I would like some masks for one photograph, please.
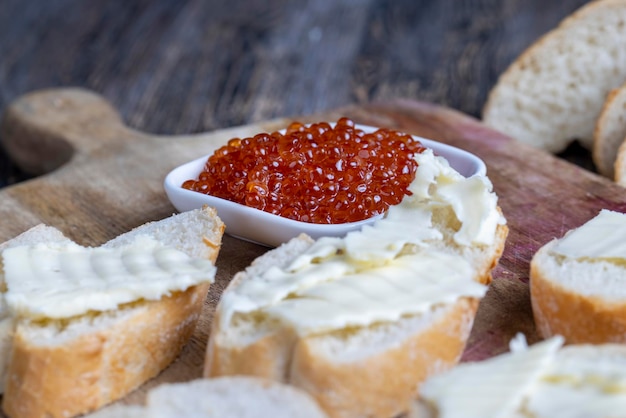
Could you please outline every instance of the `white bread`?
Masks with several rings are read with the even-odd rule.
[[[626,136],[626,83],[618,88],[610,91],[602,108],[602,109],[595,126],[593,137],[592,157],[597,170],[603,175],[619,182],[619,176],[616,176],[616,169],[615,164],[617,159],[618,151]],[[624,172],[620,168],[620,173]]]
[[[12,347],[13,331],[15,324],[15,319],[12,315],[3,297],[0,297],[0,393],[4,393],[5,378],[8,360]],[[0,254],[4,249],[36,242],[70,242],[69,238],[65,237],[60,231],[55,228],[41,224],[39,224],[26,231],[10,240],[0,243]],[[6,284],[2,282],[0,287],[6,289]],[[2,260],[0,257],[0,270],[2,267]],[[4,278],[0,273],[0,279]]]
[[[70,318],[35,320],[17,317],[6,379],[6,387],[2,408],[11,418],[41,417],[69,417],[91,411],[122,397],[158,373],[174,360],[193,332],[210,284],[205,282],[156,300],[141,300],[126,304],[113,311],[94,312]],[[176,248],[193,258],[204,258],[215,262],[220,247],[224,226],[211,207],[179,214],[163,220],[144,225],[107,243],[105,247],[123,246],[139,234],[152,237],[164,245]],[[21,244],[33,244],[61,238],[49,229],[41,234],[30,232],[31,239],[20,239]]]
[[[483,111],[484,123],[520,141],[550,152],[559,152],[575,139],[588,149],[592,148],[594,126],[609,91],[622,85],[626,80],[626,0],[595,0],[582,7],[564,20],[554,29],[539,39],[518,57],[501,76],[491,91]]]
[[[53,227],[42,224],[40,224],[31,228],[17,236],[7,241],[0,243],[0,252],[8,248],[23,245],[27,245],[38,242],[69,242],[70,240],[59,230]]]
[[[465,227],[449,203],[439,199],[446,185],[455,184],[462,188],[482,182],[491,186],[486,177],[456,182],[436,173],[428,158],[434,158],[431,153],[418,161],[420,165],[411,188],[413,194],[398,207],[411,207],[397,230],[384,221],[377,225],[380,236],[369,230],[349,235],[346,240],[321,239],[314,243],[308,236],[300,236],[258,258],[248,269],[237,274],[223,294],[214,318],[205,361],[205,377],[243,374],[262,377],[291,384],[310,393],[330,416],[356,416],[389,417],[405,411],[420,382],[430,375],[446,370],[457,362],[464,348],[482,294],[462,293],[445,300],[428,301],[423,311],[369,320],[369,306],[359,302],[375,282],[379,270],[368,270],[376,258],[365,258],[360,261],[365,272],[372,272],[373,277],[344,275],[320,283],[304,283],[304,279],[296,274],[296,290],[290,290],[286,298],[266,306],[245,312],[233,310],[234,301],[246,301],[246,288],[266,289],[271,283],[264,280],[273,271],[289,272],[293,265],[312,256],[311,268],[332,269],[335,262],[343,266],[343,257],[359,257],[358,250],[352,253],[348,241],[365,236],[365,246],[371,246],[372,254],[393,248],[398,252],[383,263],[383,269],[413,258],[437,254],[455,265],[467,265],[469,274],[460,283],[464,286],[482,286],[491,280],[490,272],[501,254],[508,230],[501,217],[489,231],[491,244],[459,244],[455,237]],[[340,325],[304,330],[275,314],[291,302],[302,307],[325,300],[320,296],[308,299],[307,292],[316,292],[339,282],[340,316],[332,314],[336,305],[312,310],[304,321],[312,323],[325,319]],[[371,306],[393,304],[403,298],[391,301],[377,288],[369,292]],[[421,283],[424,273],[407,274],[410,284],[405,293],[410,294]],[[400,245],[387,243],[385,234],[399,238]],[[349,293],[360,279],[368,283],[354,293]],[[499,217],[499,210],[494,202],[488,213]],[[431,216],[432,224],[422,230],[423,219]],[[444,282],[447,277],[436,277],[430,283]],[[480,199],[470,199],[475,207],[481,207]],[[385,220],[394,220],[394,206]],[[416,235],[425,235],[429,237],[420,242]],[[352,318],[344,324],[341,314]],[[313,281],[320,278],[312,274]],[[365,305],[365,315],[360,314]]]
[[[626,241],[626,215],[619,213],[603,210],[595,217],[581,226],[568,232],[563,238],[552,240],[537,251],[532,259],[530,269],[530,287],[532,307],[538,331],[543,337],[562,335],[568,343],[583,343],[626,342],[626,254],[622,243]],[[606,224],[600,223],[605,218]]]
[[[241,418],[269,417],[276,418],[325,418],[325,414],[312,398],[305,392],[291,386],[268,380],[241,376],[210,379],[198,379],[187,382],[161,385],[151,390],[148,394],[145,406],[114,405],[92,414],[88,418],[176,418],[180,417],[199,418],[220,418],[224,417]]]
[[[447,372],[427,380],[421,388],[418,401],[414,405],[409,418],[490,418],[503,417],[520,418],[524,417],[543,418],[566,417],[570,418],[609,417],[622,417],[626,408],[626,346],[621,344],[585,345],[572,345],[561,348],[562,338],[555,337],[526,348],[521,347],[482,362],[464,363]]]

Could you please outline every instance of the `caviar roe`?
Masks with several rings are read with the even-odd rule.
[[[360,221],[385,212],[390,205],[398,204],[406,194],[411,194],[407,189],[414,177],[417,164],[413,157],[415,153],[421,153],[425,148],[410,135],[382,128],[370,134],[356,128],[354,122],[347,118],[340,118],[334,128],[325,122],[307,125],[294,121],[284,132],[260,133],[251,138],[233,138],[211,156],[197,179],[184,181],[182,188],[226,199],[288,218],[311,223],[329,224]]]

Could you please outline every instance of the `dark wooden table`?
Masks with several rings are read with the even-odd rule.
[[[500,74],[525,47],[587,1],[581,0],[261,0],[81,0],[0,0],[0,112],[17,97],[35,89],[63,86],[81,86],[100,92],[118,108],[130,126],[153,133],[174,134],[201,132],[283,116],[305,115],[349,104],[403,97],[443,104],[479,118],[488,92]],[[0,188],[28,178],[0,151]]]

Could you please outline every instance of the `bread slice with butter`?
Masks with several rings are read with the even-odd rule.
[[[563,338],[554,337],[527,348],[513,340],[512,351],[481,362],[462,364],[447,372],[427,380],[420,389],[419,400],[414,405],[409,418],[482,418],[515,417],[551,418],[558,417],[622,417],[626,408],[626,346],[621,344],[583,345],[569,345],[562,348]]]
[[[256,418],[262,416],[276,418],[326,418],[327,416],[312,398],[305,392],[288,385],[264,379],[240,376],[209,379],[197,379],[187,382],[159,385],[148,393],[145,406],[113,405],[93,414],[88,418],[174,418],[185,417],[208,418]]]
[[[626,342],[626,271],[624,266],[626,262],[626,214],[602,209],[599,214],[583,225],[566,233],[564,237],[552,240],[537,251],[531,262],[530,271],[530,285],[532,308],[539,333],[544,337],[562,335],[568,343],[583,343]]]
[[[13,331],[15,324],[15,319],[6,303],[4,296],[0,296],[0,393],[4,393],[5,378],[8,360],[12,349],[12,343]],[[6,249],[23,245],[28,245],[35,242],[64,243],[72,242],[55,228],[40,224],[9,240],[0,244],[0,253]],[[0,281],[0,285],[4,290],[6,287],[6,283]],[[0,256],[0,271],[2,268],[2,259]]]
[[[383,219],[343,238],[322,238],[315,242],[304,234],[261,256],[246,270],[237,274],[223,294],[216,310],[206,354],[205,373],[207,377],[242,374],[262,377],[291,384],[310,393],[330,416],[356,416],[389,417],[404,412],[421,381],[454,365],[463,351],[478,304],[491,278],[490,273],[501,254],[508,230],[489,181],[484,175],[465,178],[450,167],[446,160],[428,150],[415,156],[419,166],[408,196],[399,205],[391,207]]]
[[[91,411],[122,397],[158,373],[174,360],[193,332],[215,272],[214,264],[219,251],[224,226],[211,207],[179,214],[163,220],[144,225],[97,248],[85,248],[63,240],[51,243],[45,236],[36,236],[2,252],[3,266],[2,277],[7,289],[3,296],[15,323],[11,353],[8,362],[2,408],[12,418],[42,417],[71,417]]]

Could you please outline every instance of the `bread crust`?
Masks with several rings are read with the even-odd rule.
[[[626,137],[621,144],[618,149],[617,154],[614,165],[614,181],[618,184],[622,186],[626,186]]]
[[[530,288],[532,309],[538,331],[543,338],[548,338],[555,335],[562,335],[568,343],[587,343],[598,344],[610,342],[619,343],[626,343],[626,304],[610,303],[598,297],[579,294],[553,282],[550,278],[542,269],[538,258],[534,257],[531,263],[530,276]]]
[[[38,326],[19,319],[13,339],[13,346],[6,377],[6,387],[2,402],[2,408],[6,414],[14,418],[47,417],[70,417],[92,411],[123,397],[146,381],[158,374],[177,357],[194,332],[211,283],[203,283],[154,301],[138,301],[121,308],[117,313],[105,313],[101,315],[118,315],[110,319],[110,326],[97,328],[90,332],[82,332],[70,338],[42,342],[40,337],[35,339],[28,333]],[[199,233],[198,253],[215,264],[221,245],[221,240],[225,227],[213,208],[203,207],[203,216],[213,220],[212,229]],[[159,233],[162,223],[153,222],[137,228],[117,238],[122,242],[137,234]],[[167,217],[165,223],[172,222]]]
[[[252,344],[241,346],[229,345],[223,337],[220,327],[220,315],[219,310],[212,321],[211,337],[207,349],[204,371],[204,377],[214,377],[236,375],[245,375],[265,378],[280,382],[288,383],[288,377],[286,372],[297,337],[291,330],[282,327],[266,333]]]
[[[469,336],[479,301],[473,298],[462,298],[453,304],[441,307],[436,320],[422,331],[409,336],[392,347],[357,361],[339,362],[332,358],[320,356],[317,346],[325,336],[312,336],[298,340],[285,329],[278,330],[248,345],[241,347],[228,346],[215,336],[219,335],[219,325],[214,328],[207,352],[207,361],[204,376],[211,377],[246,374],[291,384],[304,390],[314,397],[330,417],[377,416],[393,416],[406,410],[420,383],[433,374],[448,369],[458,362]]]
[[[626,84],[618,89],[611,90],[608,94],[597,121],[594,129],[593,136],[592,159],[597,170],[603,175],[611,179],[615,179],[615,163],[617,158],[618,150],[626,134],[620,136],[618,140],[611,135],[611,131],[615,129],[615,124],[620,122],[613,119],[616,117],[623,117],[623,110],[619,104],[624,101],[619,98],[626,93]]]
[[[462,298],[452,304],[440,308],[441,312],[435,321],[426,328],[409,336],[395,346],[358,361],[341,363],[319,355],[316,345],[323,336],[312,336],[300,339],[290,330],[284,327],[269,331],[253,342],[240,346],[228,344],[220,323],[221,312],[218,307],[214,318],[206,356],[204,376],[209,377],[244,374],[271,379],[295,385],[311,394],[330,416],[342,417],[357,416],[391,416],[406,411],[420,383],[432,374],[448,369],[458,362],[469,336],[479,301],[473,298]],[[491,279],[490,271],[497,263],[503,251],[508,229],[506,225],[500,225],[492,249],[494,257],[479,268],[479,282],[489,283]],[[247,278],[245,273],[238,273],[225,291],[231,291]]]
[[[492,282],[492,271],[497,265],[504,250],[509,231],[507,224],[500,224],[497,228],[494,240],[494,243],[490,251],[493,256],[487,260],[479,270],[479,276],[478,281],[483,284],[488,285]],[[500,207],[498,207],[498,211],[502,214]]]
[[[141,308],[130,308],[134,311],[110,327],[95,333],[83,334],[77,338],[59,345],[33,345],[29,338],[25,338],[19,325],[16,330],[12,354],[8,368],[5,394],[3,398],[2,408],[10,417],[69,417],[95,410],[125,395],[149,379],[155,376],[175,359],[193,333],[208,290],[209,284],[202,284],[157,301],[144,302]]]
[[[395,416],[407,410],[421,383],[430,376],[453,367],[460,359],[470,333],[479,300],[472,298],[462,298],[451,305],[442,307],[443,311],[434,322],[421,332],[412,335],[388,349],[356,361],[338,362],[332,358],[319,355],[318,339],[325,337],[308,337],[299,341],[295,348],[290,374],[290,383],[305,390],[314,397],[330,416],[339,417],[371,416],[384,417]]]
[[[348,354],[346,361],[333,354],[325,355],[322,347],[329,334],[298,337],[293,330],[278,324],[255,333],[256,339],[250,338],[243,341],[228,336],[232,329],[222,329],[221,319],[221,301],[216,311],[207,348],[204,375],[210,377],[243,374],[266,378],[288,383],[305,390],[315,398],[330,417],[374,416],[389,417],[407,411],[421,382],[433,374],[448,369],[457,363],[462,354],[469,336],[479,302],[476,298],[463,297],[452,303],[433,307],[433,312],[425,313],[423,325],[413,328],[411,332],[397,332],[403,337],[391,341],[390,345],[379,349],[357,359]],[[491,270],[497,263],[503,251],[508,231],[507,225],[499,225],[492,246],[484,250],[490,256],[476,265],[477,281],[487,285],[491,280]],[[385,325],[391,330],[407,329],[406,324],[421,316],[416,314]],[[240,283],[251,278],[245,271],[236,275],[223,293],[233,292]],[[268,253],[254,262],[256,269],[266,264]]]
[[[241,374],[267,378],[282,382],[287,382],[286,366],[290,362],[292,349],[297,338],[294,332],[284,327],[268,329],[252,343],[244,346],[229,344],[227,340],[227,335],[221,327],[222,310],[220,308],[222,303],[221,300],[217,307],[212,321],[205,359],[203,376],[208,377],[215,377]],[[247,279],[247,271],[236,273],[222,294],[232,291],[243,281]],[[302,250],[314,242],[308,235],[301,235],[296,238],[299,242],[296,246],[302,246]],[[252,265],[262,265],[266,257],[270,257],[271,251],[254,260]]]

